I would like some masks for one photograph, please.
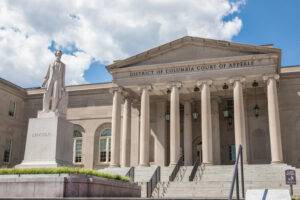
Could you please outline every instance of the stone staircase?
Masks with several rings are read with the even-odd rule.
[[[215,198],[219,198],[227,199],[230,189],[233,170],[233,165],[214,165],[212,166],[205,166],[203,170],[199,170],[200,175],[199,180],[195,180],[191,182],[188,181],[188,173],[186,173],[182,180],[183,181],[175,181],[169,183],[163,198]],[[285,180],[284,171],[287,169],[293,169],[290,166],[282,164],[276,164],[272,165],[244,165],[245,188],[245,192],[248,189],[262,189],[266,188],[271,189],[289,189],[289,186],[285,185]],[[294,189],[294,194],[299,195],[300,193],[300,187],[295,186]],[[295,173],[300,175],[300,171]],[[187,167],[187,171],[191,167]]]
[[[194,166],[183,166],[180,168],[183,168],[184,173],[182,178],[181,181],[184,182],[189,182],[189,177],[191,174],[193,167]]]
[[[175,167],[161,167],[161,176],[160,181],[152,194],[152,198],[163,198],[167,199],[178,198],[184,199],[186,198],[209,199],[227,199],[230,189],[234,165],[217,165],[205,166],[201,165],[198,169],[195,177],[193,181],[188,181],[193,167],[191,166],[182,166],[179,171],[174,181],[170,182],[169,177]],[[285,185],[285,180],[284,171],[287,169],[295,169],[292,167],[285,164],[262,164],[260,165],[244,165],[245,191],[248,189],[289,189],[289,186]],[[146,185],[156,170],[157,166],[152,166],[150,167],[135,167],[135,182],[138,182],[142,189],[142,197],[146,196],[147,189]],[[125,169],[116,169],[116,168],[109,172],[125,175]],[[294,186],[294,194],[298,196],[300,193],[300,186]],[[297,180],[300,180],[300,170],[296,168]]]
[[[149,182],[154,173],[157,168],[157,166],[153,165],[149,167],[142,167],[140,166],[134,167],[134,182],[141,186],[141,195],[142,197],[146,197],[147,195],[147,182]],[[131,169],[128,167],[110,167],[103,169],[102,169],[98,171],[104,172],[108,172],[113,174],[117,174],[125,176],[128,172]],[[167,169],[166,171],[168,171]]]
[[[150,181],[150,180],[154,173],[157,168],[157,166],[153,166],[155,165],[148,167],[142,167],[138,166],[134,168],[134,182],[146,182]]]
[[[161,167],[161,182],[167,182],[169,181],[169,177],[174,169],[174,167],[170,167],[172,166],[168,167]]]

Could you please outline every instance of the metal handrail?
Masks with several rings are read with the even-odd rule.
[[[239,145],[237,156],[234,167],[233,177],[232,178],[231,187],[228,199],[231,200],[232,200],[234,188],[235,183],[236,185],[236,199],[239,200],[240,200],[239,183],[239,173],[238,164],[240,159],[241,175],[241,180],[242,194],[242,198],[245,198],[244,185],[244,178],[243,161],[243,150],[242,145]]]
[[[160,167],[159,165],[156,169],[149,182],[147,182],[147,197],[150,198],[155,188],[160,181]]]
[[[183,166],[183,156],[181,156],[178,160],[178,161],[171,174],[169,177],[169,181],[174,181],[178,172],[179,171],[181,166]]]
[[[198,157],[194,163],[193,168],[189,177],[189,181],[193,181],[197,171],[200,164],[200,158]]]
[[[129,171],[126,173],[126,176],[129,177],[130,181],[130,182],[134,182],[134,167],[130,167]]]

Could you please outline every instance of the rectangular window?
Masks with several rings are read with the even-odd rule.
[[[9,105],[9,109],[8,114],[9,116],[14,117],[15,116],[16,108],[16,102],[12,101],[10,101]]]
[[[82,139],[80,138],[81,139],[77,138],[79,139],[75,139],[75,157],[74,162],[77,163],[81,163],[82,161]]]
[[[13,140],[9,139],[6,141],[3,157],[3,162],[5,163],[9,163],[10,161],[11,153],[12,145],[12,141]]]
[[[100,139],[99,146],[100,151],[99,153],[100,159],[99,157],[100,162],[106,162],[106,152],[107,154],[106,149],[106,140],[107,140],[105,137],[104,139]]]

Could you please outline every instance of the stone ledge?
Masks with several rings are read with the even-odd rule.
[[[0,175],[0,199],[3,198],[7,199],[8,198],[27,199],[34,198],[38,199],[45,198],[53,199],[67,197],[141,197],[141,188],[136,184],[119,180],[115,180],[92,176],[72,174],[53,174],[49,175],[43,174],[39,174],[37,175]]]

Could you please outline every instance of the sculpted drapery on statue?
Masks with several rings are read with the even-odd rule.
[[[65,89],[65,64],[61,61],[62,51],[58,50],[55,53],[55,60],[49,65],[42,87],[46,89],[45,90],[43,98],[43,113],[47,113],[51,111],[57,114],[66,114],[67,105],[68,99],[67,100],[68,96],[67,93]]]
[[[73,135],[73,124],[66,119],[66,114],[68,99],[68,95],[65,89],[65,64],[61,62],[62,52],[59,50],[54,53],[56,58],[49,66],[42,86],[44,90],[43,103],[43,110],[38,112],[37,118],[29,118],[28,128],[24,158],[21,164],[16,166],[18,168],[39,168],[48,167],[71,166],[73,162],[72,159],[73,151],[72,153],[73,145],[72,139]]]

